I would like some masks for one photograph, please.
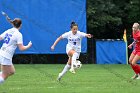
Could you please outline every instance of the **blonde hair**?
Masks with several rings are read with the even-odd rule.
[[[135,22],[133,25],[134,27],[134,25],[138,28],[136,29],[140,29],[140,27],[139,23]]]

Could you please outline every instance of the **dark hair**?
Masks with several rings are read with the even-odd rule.
[[[72,20],[70,28],[73,28],[73,26],[79,26],[73,21]]]
[[[12,22],[12,24],[15,26],[13,27],[19,28],[21,26],[22,22],[20,18],[15,18]]]

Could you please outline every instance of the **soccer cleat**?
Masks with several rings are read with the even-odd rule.
[[[69,71],[74,74],[76,73],[74,69],[75,68],[71,68]]]
[[[137,79],[138,78],[138,74],[136,74],[132,77],[130,78],[132,79]]]
[[[140,79],[140,75],[139,73],[136,79]]]
[[[60,72],[57,78],[57,81],[60,81],[62,77],[61,73]]]

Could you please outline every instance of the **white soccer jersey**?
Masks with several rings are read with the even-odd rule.
[[[67,32],[63,34],[62,33],[62,38],[67,38],[68,39],[68,43],[66,49],[67,54],[69,51],[69,50],[73,49],[77,52],[81,52],[81,42],[82,38],[86,36],[86,33],[78,31],[77,32],[75,35],[71,32],[73,31],[68,31],[70,32]]]
[[[5,32],[0,35],[4,41],[4,42],[0,50],[0,55],[8,59],[11,59],[11,61],[14,54],[16,47],[17,49],[17,44],[22,44],[23,42],[22,34],[21,34],[17,28],[12,28],[5,31]]]

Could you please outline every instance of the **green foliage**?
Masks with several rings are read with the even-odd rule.
[[[130,29],[133,23],[136,22],[140,22],[140,9],[139,4],[140,6],[140,1],[138,0],[120,0],[122,1],[114,0],[87,0],[87,14],[88,32],[94,34],[95,38],[114,38],[112,39],[118,38],[122,38],[123,33],[124,29],[127,29],[129,32],[130,34]]]
[[[140,22],[140,1],[138,0],[130,0],[129,4],[125,7],[127,8],[125,8],[128,14],[128,21],[129,19],[128,23],[139,22]]]

